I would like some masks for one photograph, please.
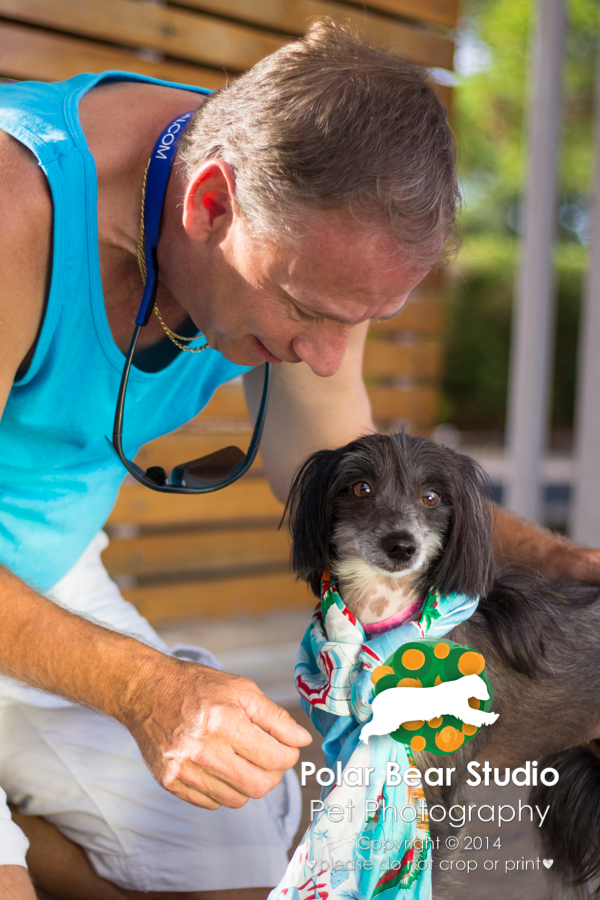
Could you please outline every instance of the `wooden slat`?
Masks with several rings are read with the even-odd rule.
[[[366,378],[388,378],[398,376],[410,376],[418,379],[427,378],[436,378],[440,375],[443,356],[441,345],[435,343],[406,345],[380,340],[368,340],[365,347],[363,367],[363,373]]]
[[[310,19],[320,16],[327,16],[342,22],[347,20],[360,26],[371,17],[365,7],[385,13],[411,18],[417,21],[454,28],[457,17],[457,0],[369,0],[368,4],[357,0],[348,0],[344,2],[325,2],[321,0],[264,0],[252,2],[245,0],[178,0],[179,4],[219,15],[229,16],[246,22],[276,29],[292,34],[303,33]],[[360,12],[356,12],[349,3],[359,6]]]
[[[406,389],[387,387],[370,387],[368,391],[375,422],[385,422],[396,419],[413,421],[420,424],[434,421],[436,416],[439,397],[439,391],[433,387],[417,387]]]
[[[210,65],[221,66],[235,70],[244,70],[285,43],[285,39],[244,25],[218,20],[214,17],[132,0],[103,0],[94,4],[77,0],[5,0],[0,0],[0,14],[18,20],[133,47],[149,49],[175,57]]]
[[[290,574],[278,573],[264,575],[184,582],[178,584],[132,588],[122,591],[124,597],[135,605],[142,614],[152,622],[194,615],[221,617],[243,613],[258,613],[285,608],[305,608],[307,612],[307,623],[316,601],[304,583],[297,582]]]
[[[446,282],[446,270],[443,268],[436,268],[428,273],[415,289],[411,293],[411,298],[421,298],[425,295],[438,292],[444,289]]]
[[[213,71],[199,66],[169,61],[147,61],[134,52],[113,48],[89,41],[64,36],[0,21],[0,74],[6,77],[18,79],[47,81],[68,79],[82,72],[100,72],[108,70],[124,70],[162,79],[217,90],[225,84],[226,76],[224,72]]]
[[[263,0],[251,3],[246,0],[183,0],[183,5],[232,17],[260,26],[279,30],[290,35],[302,35],[312,20],[322,16],[328,16],[341,24],[346,25],[370,43],[388,50],[408,60],[424,66],[435,66],[451,69],[453,64],[453,44],[447,39],[423,29],[413,27],[373,13],[331,0]]]
[[[444,307],[441,301],[435,300],[416,300],[409,301],[402,311],[391,320],[378,322],[372,321],[370,325],[369,334],[373,335],[406,332],[410,332],[425,337],[438,337],[443,333],[444,317]]]
[[[274,565],[286,568],[290,554],[290,540],[287,528],[272,527],[234,528],[214,531],[204,530],[144,535],[130,539],[119,540],[113,539],[101,556],[110,576],[149,576],[172,573],[185,573],[218,571],[226,568],[232,573],[241,567]]]
[[[94,42],[52,33],[6,22],[0,22],[0,72],[3,76],[17,79],[60,80],[69,78],[83,71],[99,72],[111,69],[118,69],[190,85],[202,86],[216,91],[226,83],[227,73],[171,60],[150,60],[140,57],[136,52],[114,48]],[[434,88],[442,103],[450,110],[452,90],[445,86],[434,84]]]
[[[124,484],[107,524],[111,526],[130,524],[144,526],[166,526],[184,523],[198,523],[223,522],[232,519],[249,522],[269,518],[277,521],[283,513],[283,506],[272,494],[265,480],[244,478],[222,491],[196,496],[161,494],[139,485]]]
[[[208,404],[203,411],[202,416],[208,419],[212,419],[248,420],[248,413],[243,388],[240,384],[223,384],[217,390]]]
[[[436,95],[449,115],[452,115],[453,109],[453,89],[446,85],[442,85],[435,82],[431,82],[431,85]]]
[[[82,72],[100,72],[108,70],[123,70],[188,85],[198,86],[216,90],[224,86],[227,80],[227,73],[195,65],[168,60],[149,60],[132,51],[118,49],[91,41],[61,35],[0,21],[0,76],[17,79],[47,81],[68,79]],[[451,110],[452,90],[444,85],[432,84],[434,90],[447,110]]]
[[[240,423],[236,422],[229,426],[227,424],[213,427],[211,419],[211,427],[207,429],[205,424],[206,420],[203,417],[203,411],[188,422],[181,426],[177,433],[182,432],[191,432],[195,435],[204,435],[208,438],[219,438],[223,447],[231,444],[235,444],[241,448],[248,446],[252,429],[247,423]],[[215,445],[214,449],[218,449]]]
[[[365,6],[384,12],[413,18],[418,21],[454,28],[457,22],[459,10],[459,0],[348,0],[346,1],[361,8]]]
[[[412,415],[406,409],[423,404],[426,409],[431,409],[431,389],[419,388],[413,388],[402,390],[380,387],[382,388],[369,388],[369,394],[376,419],[382,418],[386,419],[402,417]],[[243,391],[238,385],[223,385],[215,394],[205,410],[206,417],[220,419],[248,419]],[[386,403],[389,408],[386,412]]]

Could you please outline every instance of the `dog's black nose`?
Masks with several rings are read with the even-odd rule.
[[[413,539],[409,535],[400,533],[392,533],[383,538],[381,544],[382,548],[391,559],[395,561],[407,561],[412,558],[416,551],[416,546]]]

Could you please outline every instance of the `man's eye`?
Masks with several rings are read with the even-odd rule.
[[[324,321],[322,316],[314,316],[307,313],[297,308],[296,308],[299,316],[302,321],[318,324]]]
[[[421,501],[424,505],[430,508],[436,507],[440,503],[441,497],[437,492],[433,491],[427,491],[422,495]]]
[[[370,485],[366,482],[357,482],[351,486],[351,490],[357,497],[362,498],[366,498],[372,494],[372,489]]]

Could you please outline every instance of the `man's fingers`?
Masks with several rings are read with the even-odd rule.
[[[212,740],[206,741],[198,754],[192,757],[195,762],[221,772],[226,771],[224,750],[232,748],[235,753],[262,769],[269,771],[290,769],[297,761],[299,753],[297,746],[311,740],[310,735],[296,724],[289,714],[264,695],[253,683],[239,679],[236,702],[212,707],[205,724],[208,734],[217,740],[214,744]],[[287,741],[281,741],[277,735],[286,735]]]
[[[248,796],[261,797],[278,784],[284,772],[295,764],[299,755],[298,749],[281,743],[251,722],[240,707],[228,707],[212,712],[209,732],[194,745],[188,746],[188,752],[171,761],[169,781],[186,780],[193,784],[202,786],[202,773],[206,772]]]
[[[217,810],[221,805],[206,794],[196,788],[192,788],[181,782],[176,782],[170,786],[163,785],[166,789],[175,796],[198,807],[210,810]]]
[[[299,750],[282,743],[250,721],[245,720],[241,722],[231,740],[232,747],[238,757],[266,772],[283,771],[293,767],[297,762],[299,755]]]
[[[178,778],[168,787],[171,792],[195,804],[206,808],[215,809],[221,806],[237,809],[245,805],[250,797],[255,796],[250,785],[246,788],[242,783],[242,779],[232,779],[236,784],[230,784],[222,774],[189,762],[184,765]],[[279,777],[274,780],[273,787],[280,780],[283,773],[279,773]],[[271,787],[267,787],[263,793],[267,793]],[[265,794],[256,793],[257,798]]]
[[[246,797],[260,799],[279,784],[283,777],[285,769],[266,769],[235,753],[228,752],[222,754],[212,765],[205,756],[200,764],[189,761],[182,766],[180,778],[191,785],[199,785],[204,791],[204,773],[208,775],[217,782],[221,782],[235,792],[240,792]],[[227,794],[216,794],[211,791],[211,795],[224,805],[232,805],[225,799]]]
[[[263,693],[240,697],[240,702],[249,719],[262,730],[270,735],[278,741],[291,747],[300,747],[308,745],[312,740],[310,733],[295,721],[289,713],[268,698]]]

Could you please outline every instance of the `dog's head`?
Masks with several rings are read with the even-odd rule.
[[[444,594],[455,592],[471,595],[483,594],[491,587],[492,567],[490,503],[487,498],[487,476],[474,460],[424,438],[403,435],[368,435],[338,449],[318,451],[306,461],[295,476],[287,506],[293,538],[293,567],[297,575],[309,583],[314,593],[319,596],[321,576],[325,569],[352,561],[366,566],[383,577],[417,579],[419,589],[437,588]]]

